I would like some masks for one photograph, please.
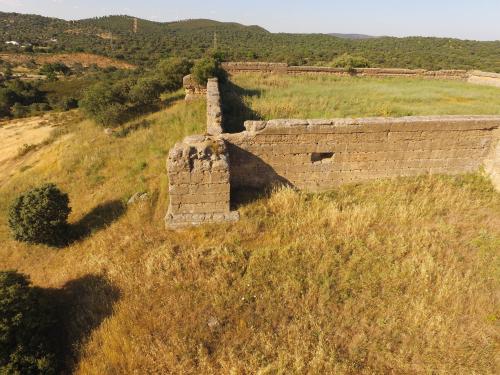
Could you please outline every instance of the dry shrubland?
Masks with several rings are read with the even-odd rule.
[[[69,124],[71,135],[54,144],[47,145],[25,160],[31,168],[18,172],[0,187],[0,269],[16,269],[29,275],[37,286],[62,292],[65,298],[60,304],[63,320],[60,328],[67,343],[65,361],[78,374],[117,374],[176,373],[191,374],[366,373],[497,373],[500,224],[500,195],[481,173],[456,177],[431,176],[395,179],[341,187],[325,194],[308,194],[281,188],[240,205],[241,221],[232,224],[210,225],[176,232],[164,230],[162,219],[167,207],[168,192],[165,168],[166,153],[173,143],[190,133],[202,133],[205,107],[203,101],[177,105],[141,120],[149,123],[121,137],[108,136],[89,121]],[[87,227],[86,235],[65,249],[54,250],[41,246],[29,246],[11,241],[6,224],[6,209],[15,196],[30,187],[50,180],[69,193],[73,210],[70,222]],[[151,200],[123,208],[128,198],[137,191],[148,191]]]

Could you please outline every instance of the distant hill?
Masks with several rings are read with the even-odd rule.
[[[329,33],[328,35],[334,36],[339,38],[350,39],[355,39],[353,40],[362,39],[368,39],[377,38],[377,36],[373,36],[362,34],[352,34],[334,33]]]
[[[134,29],[135,17],[119,15],[71,21],[32,15],[0,12],[0,51],[18,51],[19,47],[9,46],[4,43],[11,40],[32,44],[35,52],[83,52],[103,55],[138,65],[153,65],[158,59],[173,56],[196,58],[206,55],[213,47],[216,35],[218,51],[222,53],[226,60],[247,60],[286,62],[293,65],[316,64],[326,64],[344,54],[366,57],[372,66],[435,69],[476,69],[500,72],[500,41],[492,42],[466,41],[457,39],[413,37],[405,38],[375,37],[353,34],[306,34],[272,33],[259,26],[248,26],[205,19],[195,19],[164,23],[137,19],[137,33]]]

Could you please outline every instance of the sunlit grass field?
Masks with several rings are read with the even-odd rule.
[[[378,181],[342,187],[323,194],[308,194],[282,188],[239,207],[241,219],[238,223],[204,226],[175,232],[164,229],[163,219],[168,205],[168,184],[165,165],[168,149],[185,135],[203,133],[206,107],[202,100],[190,103],[176,102],[172,107],[126,125],[132,131],[111,137],[90,121],[82,120],[66,123],[68,134],[39,150],[24,156],[23,163],[0,188],[0,269],[16,269],[29,275],[37,286],[61,291],[69,299],[53,301],[58,305],[65,345],[64,359],[69,369],[78,374],[354,374],[399,373],[493,374],[497,373],[500,259],[500,194],[495,192],[489,180],[480,173],[457,177],[431,176]],[[88,225],[88,235],[64,249],[22,245],[11,240],[6,221],[8,208],[13,199],[24,190],[50,180],[69,193],[73,210],[70,222]],[[126,206],[129,196],[140,191],[149,193],[149,201]],[[297,117],[316,117],[313,108],[309,113],[297,111]],[[269,117],[291,117],[278,108]],[[303,100],[323,101],[317,95]],[[256,104],[265,102],[260,98],[254,98]],[[349,91],[347,81],[339,81]]]
[[[408,78],[339,77],[324,75],[304,75],[298,76],[250,73],[234,74],[230,80],[241,89],[243,103],[253,111],[256,118],[266,119],[287,118],[318,118],[390,116],[396,117],[418,115],[500,115],[500,88],[481,86],[455,81]]]

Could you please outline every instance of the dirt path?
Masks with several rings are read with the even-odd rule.
[[[35,146],[39,145],[49,138],[51,131],[55,128],[49,114],[44,116],[0,122],[0,183],[9,177],[14,169],[20,166],[24,162],[24,157],[20,154],[20,150],[27,145],[31,145]]]

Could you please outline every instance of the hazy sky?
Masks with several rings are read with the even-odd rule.
[[[492,40],[500,40],[500,0],[375,0],[371,1],[365,0],[245,0],[241,1],[231,0],[124,0],[0,0],[0,10],[39,14],[67,19],[76,19],[113,14],[126,14],[158,21],[170,21],[191,18],[207,18],[225,21],[234,21],[249,25],[258,24],[273,32],[289,32],[304,33],[319,32],[360,33],[374,35],[408,36],[413,35],[455,37],[465,39]]]

